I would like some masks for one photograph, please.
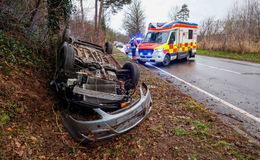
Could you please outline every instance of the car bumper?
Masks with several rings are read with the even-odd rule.
[[[155,54],[150,58],[151,57],[147,58],[147,56],[144,56],[142,57],[138,55],[136,59],[139,60],[143,61],[144,62],[156,63],[163,62],[164,56],[166,55],[159,56]]]
[[[63,124],[65,128],[71,135],[76,141],[82,142],[93,141],[97,141],[107,139],[118,135],[128,131],[138,125],[141,121],[145,119],[151,110],[151,105],[152,101],[150,92],[148,87],[144,83],[142,84],[146,91],[146,95],[140,86],[140,98],[136,102],[129,106],[116,111],[113,113],[108,113],[99,108],[93,110],[100,115],[101,119],[97,120],[89,121],[83,121],[74,119],[72,116],[68,116],[63,119]]]

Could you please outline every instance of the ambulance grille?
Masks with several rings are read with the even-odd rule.
[[[138,51],[140,56],[145,56],[149,55],[149,56],[153,54],[154,50],[152,49],[139,49]]]

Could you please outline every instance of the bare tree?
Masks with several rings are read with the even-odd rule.
[[[217,20],[213,18],[208,18],[203,21],[200,27],[199,43],[199,47],[203,49],[222,50],[226,50],[241,53],[246,53],[244,52],[253,53],[260,53],[260,2],[256,0],[248,0],[241,3],[235,3],[224,20]]]
[[[178,6],[174,6],[169,10],[168,15],[168,19],[171,21],[176,21],[177,19],[177,15],[180,10],[180,7]]]
[[[102,22],[103,21],[105,20],[104,14],[105,10],[104,12],[105,8],[107,10],[111,8],[113,14],[114,13],[115,13],[121,9],[122,9],[122,6],[131,2],[131,0],[95,0],[95,14],[94,18],[95,32],[97,36],[95,37],[97,42],[100,41],[99,39]],[[98,5],[98,1],[99,3],[99,8]]]
[[[125,12],[123,22],[124,26],[123,26],[126,31],[127,32],[129,36],[133,36],[139,34],[144,34],[145,26],[145,16],[143,8],[140,0],[134,0],[130,6],[129,6]]]

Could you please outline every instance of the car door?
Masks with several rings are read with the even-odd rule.
[[[176,37],[176,30],[173,31],[173,33],[172,31],[168,42],[169,48],[169,52],[171,56],[171,60],[173,60],[177,58],[177,50],[178,52],[177,48],[176,44],[177,46]]]

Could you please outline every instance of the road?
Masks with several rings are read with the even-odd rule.
[[[216,58],[196,55],[196,58],[188,61],[175,61],[166,67],[148,65],[144,65],[150,70],[159,74],[163,78],[172,83],[180,89],[208,107],[220,116],[223,120],[235,125],[241,127],[251,135],[259,139],[260,137],[260,64],[239,61],[220,58]]]

